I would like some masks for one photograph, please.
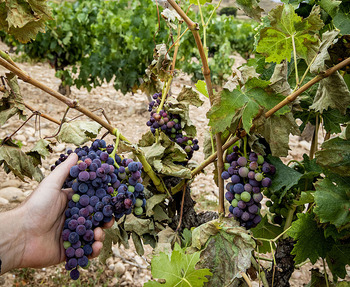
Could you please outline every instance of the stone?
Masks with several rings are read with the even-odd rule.
[[[8,187],[0,189],[0,197],[7,199],[9,202],[13,202],[17,201],[21,202],[26,198],[21,189],[14,187]]]
[[[120,261],[116,263],[115,266],[114,271],[118,277],[120,277],[125,273],[126,269],[125,265]]]
[[[15,135],[15,139],[21,141],[22,143],[26,141],[26,137],[23,135]]]
[[[114,277],[111,281],[111,285],[113,286],[117,286],[118,284],[118,279]]]
[[[14,187],[18,188],[22,186],[22,182],[20,180],[14,179],[10,179],[5,181],[0,184],[1,188],[10,187]]]
[[[144,261],[139,255],[136,255],[134,258],[135,262],[140,265],[144,265],[145,262]]]
[[[58,144],[58,145],[53,147],[53,150],[56,152],[61,152],[65,151],[65,144]]]
[[[120,255],[119,248],[115,246],[112,247],[113,255],[116,257],[120,257]]]
[[[111,265],[108,265],[109,270],[114,270],[115,269],[115,265],[113,264],[109,264]]]
[[[0,197],[0,206],[5,205],[9,203],[9,200],[4,198]]]
[[[130,272],[128,271],[126,271],[125,274],[125,281],[130,282],[134,281],[133,280],[133,278]]]

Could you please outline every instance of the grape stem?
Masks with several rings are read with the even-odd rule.
[[[109,156],[113,159],[115,163],[114,162],[115,168],[116,166],[119,170],[119,166],[116,160],[115,161],[115,156],[118,148],[120,137],[120,133],[118,129],[115,129],[115,135],[116,137],[115,144],[114,148],[112,152]]]
[[[309,156],[311,161],[313,159],[316,151],[317,151],[318,147],[318,141],[319,123],[319,114],[316,114],[315,130],[314,131],[310,148]]]
[[[291,227],[291,226],[293,219],[294,213],[296,209],[296,207],[294,204],[288,211],[288,213],[284,227],[284,229],[283,233],[280,234],[283,234],[284,239],[288,237],[287,232]]]
[[[324,275],[326,283],[326,286],[329,287],[328,274],[327,276],[326,264],[324,258],[322,258],[323,265],[324,269]]]
[[[183,215],[183,209],[184,205],[185,195],[187,188],[187,182],[185,182],[183,189],[182,200],[181,202],[180,217],[178,225],[175,231],[177,232],[181,227]]]

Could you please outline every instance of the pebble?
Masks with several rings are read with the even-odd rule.
[[[9,200],[2,197],[0,197],[0,206],[5,205],[9,203]]]
[[[121,262],[119,262],[121,261],[117,262],[115,266],[114,271],[117,275],[119,277],[120,277],[125,273],[126,269],[125,265]]]
[[[111,265],[108,265],[109,270],[114,270],[115,269],[115,265],[113,264],[109,264]]]
[[[53,147],[53,150],[56,152],[61,152],[65,151],[65,144],[61,143],[63,144],[58,144],[58,145]]]
[[[134,281],[133,280],[133,278],[130,272],[128,271],[126,271],[125,274],[125,281],[130,282]]]
[[[23,135],[18,134],[20,135],[15,135],[15,139],[22,142],[24,144],[26,141],[26,137]]]
[[[120,255],[119,248],[115,246],[112,247],[113,255],[116,257],[120,257]]]
[[[10,187],[15,187],[17,188],[22,186],[22,182],[19,180],[14,179],[10,179],[5,181],[0,184],[1,188]]]
[[[26,198],[21,189],[14,187],[8,187],[0,189],[0,197],[4,198],[11,202],[16,201],[22,202],[25,198]]]
[[[117,286],[118,284],[118,279],[114,277],[111,281],[111,285],[113,286]]]
[[[144,260],[138,255],[137,254],[134,258],[135,262],[140,265],[144,265]]]

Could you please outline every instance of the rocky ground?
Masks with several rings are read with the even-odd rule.
[[[138,256],[130,241],[131,248],[127,250],[123,247],[113,246],[113,256],[109,258],[105,264],[100,263],[98,259],[94,259],[89,269],[83,272],[80,282],[72,283],[65,272],[63,264],[38,270],[30,269],[22,269],[0,276],[0,285],[5,286],[133,286],[141,286],[151,278],[149,260],[151,252],[151,248],[146,248],[146,253],[144,257]],[[115,90],[112,84],[105,84],[101,87],[94,89],[89,93],[83,89],[72,88],[71,98],[77,99],[80,104],[91,110],[102,108],[114,126],[118,127],[122,134],[134,143],[149,129],[145,124],[149,116],[147,109],[148,100],[146,95],[141,93],[123,95]],[[19,204],[39,185],[33,181],[23,182],[1,170],[0,175],[0,211],[14,208]],[[20,81],[21,89],[25,102],[36,108],[40,112],[48,114],[59,120],[63,116],[66,107],[62,103],[29,84]],[[218,195],[217,188],[212,179],[212,168],[208,167],[204,174],[198,175],[192,185],[192,196],[197,202],[197,210],[214,210],[218,202]],[[58,126],[44,119],[36,122],[34,117],[12,137],[17,140],[21,141],[25,150],[31,149],[37,138],[53,135]],[[33,64],[23,63],[18,65],[32,77],[40,81],[52,89],[57,90],[60,82],[54,75],[54,71],[47,63],[37,63]],[[204,98],[205,103],[202,107],[191,110],[192,120],[197,127],[199,142],[203,142],[208,121],[205,115],[209,107],[208,99]],[[304,152],[308,152],[311,143],[297,136],[291,136],[290,146],[291,150],[285,161],[292,159],[301,160]],[[53,141],[53,153],[43,161],[42,171],[46,176],[49,172],[49,168],[59,156],[66,149],[67,145]],[[291,286],[302,286],[310,280],[309,274],[310,264],[307,264],[295,271],[292,277]],[[0,138],[10,135],[19,127],[20,122],[14,117],[0,128]],[[193,85],[188,76],[180,74],[175,80],[171,91],[176,95],[181,89],[182,85]],[[194,154],[194,160],[200,162],[204,158],[202,150]],[[68,117],[72,118],[79,114],[74,111],[69,111]],[[235,64],[239,66],[243,60],[238,57]],[[0,66],[0,76],[6,71]],[[107,136],[107,142],[112,141],[112,137]],[[4,45],[0,43],[0,49],[6,49]],[[254,286],[258,286],[258,282],[253,282]],[[101,115],[100,109],[97,114]],[[101,135],[106,131],[102,130]]]

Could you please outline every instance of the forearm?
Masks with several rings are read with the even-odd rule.
[[[25,247],[25,241],[23,237],[23,233],[22,222],[23,217],[21,213],[21,208],[17,208],[12,210],[5,212],[0,213],[0,258],[2,262],[0,275],[3,274],[12,269],[20,267],[22,255],[24,251]]]

